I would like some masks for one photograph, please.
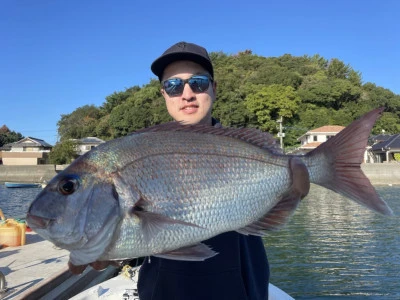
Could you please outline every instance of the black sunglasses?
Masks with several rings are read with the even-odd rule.
[[[195,75],[187,79],[174,78],[168,79],[162,82],[162,87],[165,91],[170,97],[178,96],[182,94],[184,89],[185,84],[188,83],[190,87],[194,93],[201,93],[207,91],[208,88],[213,79],[209,76],[205,75]]]

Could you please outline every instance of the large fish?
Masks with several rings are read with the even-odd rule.
[[[296,208],[301,199],[307,195],[311,182],[335,191],[379,213],[391,215],[392,211],[378,195],[360,168],[370,131],[383,109],[375,109],[355,122],[305,156],[283,155],[272,136],[254,129],[217,128],[203,125],[184,125],[174,122],[149,128],[100,145],[77,159],[63,171],[53,178],[31,204],[27,216],[28,225],[41,236],[70,251],[70,270],[77,271],[89,264],[100,267],[103,261],[120,260],[151,255],[178,260],[203,260],[218,254],[200,242],[224,232],[237,231],[243,234],[262,235],[267,230],[275,230],[285,224]]]

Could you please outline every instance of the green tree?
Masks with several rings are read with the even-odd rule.
[[[329,61],[318,54],[316,54],[310,57],[308,56],[305,56],[315,65],[320,69],[325,70],[328,66]]]
[[[298,93],[301,98],[303,102],[308,103],[316,104],[316,105],[335,109],[336,110],[343,108],[344,104],[348,102],[357,102],[361,95],[361,88],[352,84],[350,81],[343,79],[324,79],[319,81],[314,81],[314,83],[308,83],[308,85],[298,90]]]
[[[276,121],[283,114],[286,129],[285,146],[295,145],[299,136],[309,129],[326,125],[347,125],[362,114],[376,107],[385,106],[385,113],[375,127],[393,132],[400,125],[400,96],[388,90],[371,83],[362,84],[361,73],[336,58],[328,60],[318,54],[298,57],[288,54],[277,57],[265,57],[256,55],[250,50],[245,50],[235,54],[228,54],[221,52],[209,53],[214,65],[215,78],[218,88],[213,112],[213,116],[220,120],[224,126],[257,127],[274,132],[278,129]],[[77,109],[71,114],[62,116],[58,124],[61,140],[89,136],[96,136],[106,140],[126,135],[134,130],[172,120],[165,108],[165,103],[160,91],[160,82],[153,78],[149,83],[141,87],[134,86],[119,92],[114,92],[105,98],[104,103],[98,108],[94,106],[85,106]],[[281,107],[288,104],[289,108]]]
[[[95,136],[97,123],[101,116],[100,109],[93,105],[85,105],[85,106],[78,108],[70,114],[65,115],[61,115],[61,120],[57,123],[58,127],[58,132],[60,136],[60,141],[73,138],[78,139],[90,136]]]
[[[77,156],[77,152],[76,152],[78,144],[76,140],[65,140],[57,143],[53,148],[49,155],[50,162],[53,164],[68,164],[72,162]]]
[[[361,73],[357,71],[352,70],[349,72],[348,79],[353,85],[360,87],[362,86],[362,77]]]
[[[375,127],[374,125],[373,133],[375,134],[379,134],[383,132],[387,134],[396,134],[400,133],[400,125],[398,117],[395,113],[389,112],[385,112],[377,121]]]
[[[343,79],[347,79],[352,69],[349,65],[345,65],[343,62],[338,59],[334,58],[329,63],[327,69],[327,74],[329,78]]]
[[[172,120],[165,107],[164,99],[161,94],[160,89],[160,83],[156,80],[152,80],[151,82],[132,95],[123,103],[115,107],[110,114],[109,123],[114,138],[123,136],[136,130]]]
[[[305,130],[302,134],[309,130],[327,125],[336,125],[345,126],[349,124],[355,118],[351,111],[341,110],[337,111],[331,108],[324,107],[320,107],[313,105],[307,104],[309,105],[304,105],[302,110],[298,112],[300,121],[295,125]]]
[[[105,111],[105,113],[110,113],[114,107],[115,107],[123,103],[131,96],[141,89],[140,88],[139,86],[134,86],[134,87],[126,89],[125,91],[121,92],[115,92],[105,98],[106,100],[103,104],[101,108],[101,109]]]
[[[0,127],[0,147],[5,146],[3,145],[15,142],[16,142],[22,139],[23,137],[21,133],[18,133],[14,131],[10,131],[10,130],[6,125],[2,125],[4,126]]]
[[[262,87],[255,92],[248,95],[245,100],[245,103],[249,111],[253,112],[257,117],[258,123],[258,127],[263,130],[266,130],[270,132],[277,132],[277,126],[276,122],[280,117],[287,118],[292,118],[295,112],[298,110],[301,99],[297,94],[293,87],[274,84],[276,85],[264,86]]]
[[[99,138],[104,140],[108,140],[112,139],[115,135],[112,127],[109,120],[110,118],[110,114],[108,114],[104,116],[99,120],[98,121],[95,130],[95,136]]]
[[[385,88],[379,87],[372,83],[367,83],[362,86],[362,98],[363,102],[369,104],[370,109],[378,107],[386,107],[386,111],[396,114],[399,119],[400,115],[400,95],[396,95],[391,91]]]

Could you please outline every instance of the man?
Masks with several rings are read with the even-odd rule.
[[[264,247],[260,237],[241,235],[235,232],[227,232],[203,242],[219,254],[202,262],[180,261],[152,257],[145,260],[140,270],[138,286],[140,300],[176,299],[181,300],[212,299],[218,300],[227,299],[231,300],[260,299],[264,300],[268,298],[269,267]],[[161,82],[161,92],[165,100],[168,112],[174,120],[190,124],[199,123],[220,126],[218,122],[212,118],[212,107],[216,97],[216,85],[213,66],[206,49],[191,43],[179,42],[168,49],[151,64],[151,69]]]

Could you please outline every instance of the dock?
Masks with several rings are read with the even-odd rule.
[[[12,247],[7,247],[0,249],[0,272],[5,275],[6,285],[6,293],[0,293],[0,300],[56,299],[69,299],[78,293],[114,276],[118,270],[114,267],[110,266],[106,269],[100,272],[89,267],[80,275],[73,275],[68,269],[69,251],[57,247],[49,241],[45,240],[35,233],[31,232],[26,232],[26,244],[22,246]]]
[[[26,232],[26,244],[22,246],[12,247],[7,247],[0,249],[0,271],[5,276],[7,292],[0,294],[0,299],[4,300],[13,299],[20,294],[38,284],[42,281],[51,277],[55,274],[62,272],[66,268],[69,257],[69,252],[65,250],[56,247],[50,242],[42,238],[38,235],[32,232]]]
[[[65,300],[69,299],[80,300],[96,299],[100,298],[105,299],[138,299],[136,286],[138,273],[137,271],[138,267],[134,267],[133,278],[128,279],[126,274],[120,272],[121,270],[111,266],[104,270],[99,272],[89,267],[80,275],[74,275],[68,271],[67,265],[69,258],[69,251],[58,248],[51,243],[32,232],[26,232],[26,245],[15,247],[7,247],[0,249],[0,272],[5,275],[6,283],[6,293],[0,293],[0,300],[34,300],[38,299],[45,300]],[[294,299],[271,283],[269,285],[269,299],[274,300],[292,300]]]

